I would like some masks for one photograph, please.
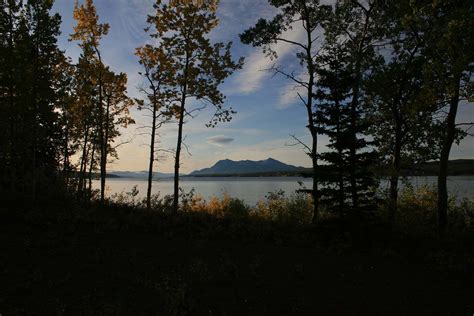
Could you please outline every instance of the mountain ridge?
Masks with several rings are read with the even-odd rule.
[[[293,172],[302,170],[305,168],[291,165],[282,162],[272,158],[269,158],[264,160],[244,160],[236,161],[228,159],[219,160],[211,167],[193,171],[188,175],[191,176],[215,175],[238,174],[263,173],[270,172]]]

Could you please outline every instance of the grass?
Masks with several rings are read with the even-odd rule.
[[[390,237],[383,222],[375,220],[355,232],[345,220],[329,217],[314,227],[284,216],[278,219],[252,215],[251,211],[245,216],[235,209],[244,206],[225,199],[213,202],[213,207],[199,203],[201,211],[193,210],[188,201],[188,210],[177,215],[145,210],[136,205],[113,204],[103,207],[96,204],[82,205],[65,200],[47,200],[33,207],[29,204],[2,207],[0,213],[0,315],[28,315],[32,314],[57,315],[282,315],[471,315],[474,310],[474,238],[468,226],[441,242],[428,233],[400,230]],[[262,206],[276,208],[279,196],[274,196]],[[416,207],[402,197],[402,208]],[[299,204],[290,198],[285,206]],[[234,210],[228,214],[225,207]]]

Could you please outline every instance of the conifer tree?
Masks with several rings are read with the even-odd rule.
[[[348,61],[349,57],[347,53],[343,48],[334,45],[326,48],[326,53],[322,54],[317,60],[317,72],[319,76],[315,97],[318,104],[315,118],[318,134],[329,136],[329,143],[328,147],[329,151],[319,154],[320,159],[327,163],[327,171],[321,177],[321,183],[326,183],[321,189],[321,202],[325,204],[328,209],[338,214],[345,215],[350,211],[349,193],[349,168],[350,128],[350,114],[349,103],[352,79],[352,75],[348,68]]]
[[[5,116],[1,119],[2,135],[2,142],[0,158],[5,169],[6,187],[14,192],[23,192],[35,199],[38,191],[46,188],[37,184],[45,179],[54,180],[58,166],[58,149],[57,144],[60,138],[59,127],[57,123],[57,93],[54,86],[56,73],[55,68],[62,55],[57,46],[57,39],[59,32],[60,18],[58,14],[51,14],[52,2],[44,0],[20,2],[12,1],[2,1],[0,6],[1,42],[0,90],[1,106],[5,108]]]
[[[384,6],[383,2],[375,0],[365,2],[344,0],[338,0],[335,5],[334,12],[325,27],[326,43],[342,47],[350,57],[348,61],[347,68],[352,77],[349,112],[349,128],[350,134],[348,138],[349,150],[349,188],[354,220],[359,221],[363,212],[373,208],[372,198],[375,194],[377,183],[373,173],[369,168],[375,164],[375,153],[372,148],[374,143],[367,140],[368,128],[370,124],[363,106],[366,95],[366,80],[372,69],[379,63],[380,59],[376,53],[375,48],[380,42],[382,31],[380,19]]]

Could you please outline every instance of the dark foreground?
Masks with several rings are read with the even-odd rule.
[[[472,315],[474,311],[474,287],[472,258],[464,248],[452,256],[430,242],[408,241],[373,242],[369,239],[379,239],[376,232],[370,238],[364,236],[354,244],[340,227],[310,228],[278,227],[263,223],[248,223],[244,220],[216,220],[205,216],[187,215],[171,217],[134,213],[130,210],[109,210],[97,217],[86,213],[76,218],[65,214],[77,211],[69,208],[66,212],[38,216],[35,212],[24,211],[22,215],[9,211],[3,212],[0,224],[0,315],[261,315]],[[112,221],[111,214],[118,214]]]

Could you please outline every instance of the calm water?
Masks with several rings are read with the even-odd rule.
[[[248,204],[252,205],[256,204],[258,200],[264,199],[268,192],[272,192],[280,189],[289,194],[300,188],[298,181],[301,181],[307,188],[311,188],[312,179],[293,177],[259,177],[253,178],[230,177],[226,178],[182,178],[179,185],[188,193],[193,187],[197,193],[207,199],[213,196],[222,196],[225,191],[231,196],[242,199]],[[107,195],[109,196],[115,193],[128,192],[136,185],[139,192],[139,197],[146,197],[147,181],[140,179],[133,179],[121,178],[119,179],[107,179]],[[451,194],[455,194],[460,198],[465,198],[474,199],[474,176],[459,176],[448,178],[448,188]],[[160,192],[160,196],[173,193],[173,179],[163,179],[154,182],[153,187],[153,193]],[[407,180],[416,187],[427,184],[430,185],[436,185],[437,177],[412,177]],[[381,188],[388,188],[388,182],[384,180],[381,184]],[[96,189],[99,184],[97,180],[93,185]]]

